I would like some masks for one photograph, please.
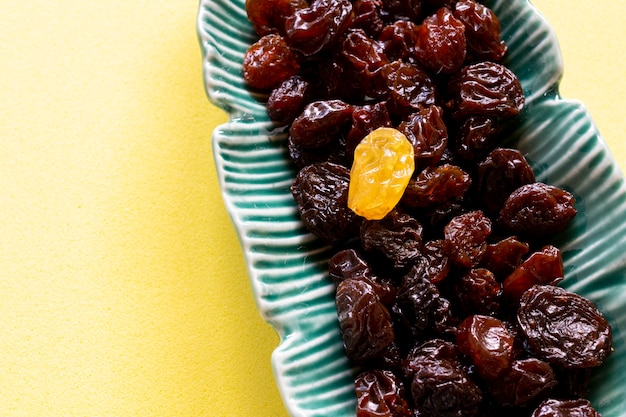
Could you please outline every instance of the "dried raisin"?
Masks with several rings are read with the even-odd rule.
[[[336,303],[340,328],[346,353],[349,358],[356,362],[361,362],[379,357],[394,340],[394,332],[390,313],[380,300],[372,285],[365,280],[353,279],[347,279],[338,284],[336,295]]]
[[[242,75],[244,79],[250,86],[260,89],[273,89],[292,76],[298,73],[300,66],[296,56],[287,44],[282,36],[275,34],[268,34],[257,41],[247,50],[244,56]]]
[[[497,63],[483,61],[463,67],[459,72],[453,76],[448,85],[448,92],[450,99],[448,106],[455,118],[462,119],[473,116],[480,116],[504,118],[509,118],[519,114],[525,102],[524,93],[520,82],[516,75],[506,67]]]
[[[591,301],[558,287],[546,285],[537,285],[532,287],[523,294],[517,314],[517,321],[524,336],[533,352],[541,358],[557,366],[565,368],[585,368],[599,366],[608,356],[612,351],[611,328],[607,321]]]
[[[548,236],[564,230],[577,213],[575,206],[575,200],[572,194],[560,188],[542,183],[537,182],[522,186],[511,193],[500,212],[498,222],[505,227],[512,233],[534,237]]]
[[[347,207],[349,172],[345,167],[327,162],[310,165],[299,171],[291,188],[294,198],[298,205],[300,216],[305,225],[313,234],[330,243],[338,243],[354,235],[360,226],[360,218]]]

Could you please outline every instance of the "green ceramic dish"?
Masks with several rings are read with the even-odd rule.
[[[251,282],[260,313],[279,333],[282,341],[272,356],[277,383],[286,407],[293,416],[320,417],[354,416],[353,374],[342,348],[334,304],[333,287],[326,278],[326,263],[331,251],[306,231],[300,222],[289,189],[294,173],[288,162],[284,134],[270,123],[260,97],[247,90],[240,74],[243,53],[256,38],[246,17],[243,0],[200,0],[198,31],[202,48],[206,90],[210,100],[230,114],[230,121],[213,131],[214,157],[225,203],[241,239]],[[527,0],[488,0],[487,4],[499,15],[503,28],[503,36],[509,47],[507,64],[520,78],[527,97],[527,105],[519,121],[510,131],[510,145],[518,147],[527,157],[540,181],[565,188],[575,195],[579,213],[571,227],[559,237],[556,243],[563,251],[567,276],[561,285],[592,299],[609,319],[613,327],[615,351],[606,364],[592,376],[591,400],[604,417],[626,416],[626,385],[622,378],[622,369],[626,363],[626,346],[623,339],[626,326],[626,186],[622,175],[583,104],[560,98],[557,87],[563,70],[558,43],[550,27]]]

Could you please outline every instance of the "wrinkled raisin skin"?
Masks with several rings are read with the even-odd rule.
[[[355,380],[355,389],[357,398],[356,417],[411,417],[412,415],[406,397],[404,386],[401,380],[392,372],[385,370],[369,370],[361,373]]]
[[[479,415],[479,407],[482,401],[483,395],[480,389],[456,363],[443,359],[429,358],[414,364],[414,375],[411,387],[411,392],[419,412],[440,417],[475,417]]]
[[[342,136],[336,138],[328,145],[312,149],[308,149],[295,142],[293,137],[289,136],[287,139],[287,148],[290,160],[297,169],[303,169],[309,165],[313,165],[325,162],[328,162],[346,167],[348,166],[344,149],[345,143]]]
[[[496,148],[488,154],[486,158],[478,164],[477,179],[478,177],[477,185],[480,201],[483,208],[487,213],[497,215],[512,192],[522,186],[535,182],[535,174],[525,158],[518,149]]]
[[[354,150],[361,140],[374,130],[381,127],[393,127],[386,104],[383,102],[373,104],[360,106],[355,106],[352,115],[352,123],[346,139],[346,150],[349,160],[353,159]]]
[[[310,165],[299,171],[293,184],[291,190],[299,210],[301,218],[308,230],[323,240],[332,244],[340,242],[354,235],[359,229],[361,219],[347,207],[349,172],[345,167],[336,164],[325,162],[317,164]]]
[[[394,332],[390,313],[379,298],[373,286],[365,280],[357,279],[346,279],[338,285],[336,295],[336,306],[338,314],[338,318],[345,350],[348,358],[357,363],[374,359],[380,356],[394,340]]]
[[[517,314],[517,322],[532,351],[539,357],[553,364],[563,368],[586,368],[599,366],[608,357],[612,349],[611,334],[611,326],[591,301],[558,287],[546,285],[537,285],[532,287],[523,294]]]
[[[388,100],[390,111],[397,118],[405,120],[412,114],[435,104],[436,100],[436,88],[435,84],[430,76],[418,66],[400,61],[394,61],[383,67],[381,73],[385,81],[386,90],[384,90],[385,96],[389,98]]]
[[[491,9],[473,0],[464,0],[456,3],[454,10],[454,16],[464,24],[468,50],[473,59],[477,59],[497,62],[501,60],[507,50],[506,44],[500,38],[501,30],[500,23],[497,17]]]
[[[293,14],[286,18],[285,25],[285,32],[288,43],[292,48],[308,56],[318,53],[330,47],[343,32],[349,27],[352,17],[352,3],[348,0],[313,0],[309,7],[297,9]]]
[[[533,413],[531,417],[544,417],[565,416],[588,417],[601,417],[601,414],[594,409],[589,401],[585,399],[565,400],[548,399],[541,403]]]
[[[448,135],[447,128],[443,120],[443,111],[440,107],[433,105],[412,114],[405,120],[400,125],[398,129],[405,134],[408,140],[413,144],[416,170],[430,166],[435,166],[440,160],[446,148],[448,141]]]
[[[382,44],[371,38],[362,30],[351,30],[343,39],[341,43],[340,55],[347,64],[351,70],[351,74],[366,93],[373,97],[382,97],[386,95],[386,83],[383,74],[383,67],[389,63]]]
[[[351,29],[362,29],[371,37],[376,38],[382,30],[385,24],[382,19],[380,13],[378,0],[354,0],[353,5],[354,17],[352,21]]]
[[[370,279],[372,272],[370,267],[366,260],[354,249],[345,249],[334,254],[329,261],[329,275],[333,282],[337,285],[344,280],[349,278],[356,279]]]
[[[483,380],[491,381],[499,377],[508,370],[512,363],[514,350],[514,337],[509,331],[505,323],[494,317],[483,315],[470,315],[459,324],[457,334],[457,342],[460,352],[468,357],[475,367],[477,373]]]
[[[487,248],[487,237],[491,234],[492,228],[492,224],[489,218],[481,211],[474,211],[454,217],[444,228],[444,251],[449,256],[453,263],[460,267],[469,268],[477,266],[480,262]]]
[[[464,120],[462,124],[457,128],[452,141],[451,148],[455,156],[459,158],[464,162],[468,164],[477,162],[486,156],[493,148],[496,145],[499,138],[499,127],[496,119],[492,117],[471,116]]]
[[[562,281],[564,277],[564,269],[561,252],[558,248],[550,245],[544,247],[539,251],[533,253],[516,268],[504,281],[503,285],[504,295],[506,299],[513,302],[517,302],[524,292],[534,285],[555,285]]]
[[[452,74],[458,71],[464,63],[466,55],[466,45],[465,28],[464,24],[455,17],[450,9],[444,7],[439,9],[435,14],[428,17],[423,21],[418,30],[418,35],[416,45],[416,55],[421,65],[434,74]]]
[[[427,167],[423,170],[413,179],[409,183],[402,199],[402,202],[405,206],[413,208],[424,207],[431,207],[450,202],[463,197],[468,190],[471,184],[471,178],[469,174],[461,169],[460,167],[448,164],[445,164],[434,167]]]
[[[495,315],[498,313],[502,296],[502,284],[498,282],[492,272],[483,268],[470,269],[471,270],[457,281],[455,288],[460,305],[466,314],[472,314]]]
[[[300,66],[296,56],[289,47],[282,36],[275,34],[270,34],[261,38],[250,47],[244,55],[242,74],[245,81],[252,87],[264,90],[273,89],[292,76],[298,73]]]
[[[444,241],[442,240],[432,240],[425,243],[421,249],[421,255],[415,261],[412,266],[413,274],[418,275],[418,274],[426,278],[432,283],[437,283],[443,280],[448,274],[451,268],[449,259],[444,253],[443,249]]]
[[[436,309],[439,303],[440,295],[438,288],[425,277],[419,274],[419,270],[413,269],[403,277],[401,285],[398,290],[396,310],[398,314],[397,319],[401,319],[410,332],[416,337],[422,337],[433,322],[433,313]]]
[[[389,22],[393,22],[401,20],[419,21],[422,16],[423,0],[385,0],[385,1],[381,10],[381,14],[384,21]]]
[[[263,36],[272,33],[284,34],[284,27],[286,18],[296,10],[307,6],[306,0],[246,0],[245,7],[248,18],[251,22],[255,31],[258,35]]]
[[[349,128],[352,118],[353,106],[340,100],[328,100],[324,101],[317,101],[307,104],[300,115],[297,116],[289,128],[289,134],[295,144],[307,149],[314,149],[326,146],[333,142],[342,132],[346,132]]]
[[[412,380],[416,369],[420,366],[420,362],[426,359],[445,360],[452,364],[460,365],[459,354],[457,345],[455,343],[439,338],[432,338],[434,339],[429,339],[422,343],[412,347],[406,357],[404,363],[404,372],[403,376],[408,380]]]
[[[498,379],[489,383],[489,392],[491,396],[498,404],[508,407],[519,407],[538,402],[547,398],[553,391],[558,384],[558,382],[554,371],[548,363],[535,358],[527,358],[514,361],[511,367]]]
[[[572,194],[560,188],[542,183],[537,182],[522,186],[512,192],[504,204],[499,214],[498,223],[506,228],[511,233],[533,237],[544,237],[558,233],[564,230],[577,213],[575,206],[575,200]]]
[[[421,255],[420,250],[423,244],[423,229],[420,223],[408,214],[394,210],[381,220],[366,220],[362,222],[360,233],[362,245],[367,251],[376,251],[386,257],[391,261],[394,268],[401,269],[409,267],[415,259]]]
[[[271,93],[266,104],[268,115],[273,121],[283,124],[290,124],[300,114],[309,98],[310,94],[310,83],[299,76],[293,76],[284,81],[276,88]]]
[[[383,28],[378,39],[383,45],[384,50],[387,56],[391,61],[400,60],[406,62],[410,62],[414,61],[415,46],[417,39],[419,26],[412,21],[402,20],[398,20],[388,25]]]
[[[448,104],[453,116],[459,120],[474,116],[482,116],[502,118],[509,118],[517,115],[522,109],[525,101],[524,94],[520,81],[515,74],[506,67],[497,63],[483,61],[463,67],[458,73],[453,76],[448,85],[448,93],[450,97]]]
[[[488,245],[481,263],[484,267],[492,272],[498,279],[503,280],[521,264],[523,258],[529,251],[529,245],[513,236],[510,236],[502,240]]]
[[[354,249],[345,249],[338,252],[329,259],[329,275],[331,279],[337,287],[343,280],[350,279],[365,280],[372,286],[373,290],[383,304],[389,305],[394,302],[396,295],[396,288],[383,280],[374,275],[374,273],[368,261],[362,255]]]

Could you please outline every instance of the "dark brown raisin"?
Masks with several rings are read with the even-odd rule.
[[[498,222],[512,233],[526,236],[537,237],[548,236],[564,230],[577,213],[575,206],[575,200],[572,194],[560,188],[538,182],[522,186],[511,193],[500,212]]]
[[[497,215],[512,192],[524,185],[535,182],[535,176],[532,169],[521,152],[515,149],[503,148],[496,148],[478,165],[477,178],[477,186],[480,201],[485,212]]]
[[[394,302],[396,295],[396,287],[376,277],[373,272],[369,264],[362,255],[353,249],[346,249],[338,252],[329,259],[329,276],[336,286],[345,279],[356,279],[365,280],[373,287],[374,291],[378,296],[381,302],[386,305]]]
[[[474,211],[454,217],[445,227],[444,230],[445,241],[444,248],[445,252],[450,258],[454,264],[460,267],[469,268],[477,266],[480,262],[487,247],[486,239],[491,234],[492,226],[491,221],[480,211]]]
[[[495,317],[483,315],[470,315],[459,324],[457,334],[457,344],[460,352],[467,357],[474,366],[476,372],[483,380],[490,381],[502,376],[509,368],[513,360],[514,346],[514,336],[510,333],[506,324]]]
[[[337,243],[355,235],[360,227],[360,217],[347,207],[347,201],[349,178],[349,172],[345,167],[335,164],[326,162],[308,166],[299,171],[291,188],[292,193],[297,204],[301,219],[309,231],[329,243]]]
[[[458,348],[455,343],[439,338],[432,338],[412,347],[404,360],[403,375],[408,381],[413,379],[415,370],[423,360],[430,358],[437,360],[445,360],[454,364],[460,365]]]
[[[312,102],[305,106],[304,110],[296,118],[289,128],[289,134],[296,145],[309,149],[314,149],[326,146],[336,139],[343,132],[347,132],[350,126],[352,116],[353,106],[340,100],[325,100]]]
[[[413,208],[422,207],[430,207],[444,204],[458,199],[464,196],[471,184],[471,179],[470,175],[457,166],[445,164],[434,167],[427,167],[423,170],[414,178],[410,180],[401,201],[405,206]]]
[[[376,358],[368,363],[368,368],[372,369],[387,370],[394,372],[397,375],[402,375],[402,366],[404,357],[404,353],[398,342],[398,338],[397,335],[393,342]]]
[[[394,61],[382,68],[382,75],[386,83],[386,92],[389,98],[388,103],[391,113],[400,119],[405,119],[411,114],[435,104],[435,84],[428,74],[415,65],[399,61]]]
[[[498,312],[502,295],[502,284],[498,282],[492,272],[483,268],[472,269],[458,280],[455,286],[456,293],[461,307],[466,314],[473,314],[494,315]]]
[[[452,417],[475,417],[480,415],[480,407],[483,397],[481,390],[469,377],[465,371],[457,364],[444,359],[426,358],[423,360],[415,363],[413,367],[414,376],[411,385],[411,391],[419,416],[425,415],[429,416]]]
[[[421,250],[421,255],[414,262],[412,268],[413,269],[412,274],[416,275],[420,275],[426,278],[433,283],[437,283],[443,280],[448,274],[451,268],[449,260],[443,250],[444,240],[432,240],[424,244]]]
[[[269,34],[261,38],[252,45],[248,49],[244,55],[242,74],[245,81],[252,87],[260,89],[272,89],[277,87],[283,82],[292,76],[298,73],[300,66],[296,56],[287,44],[282,36],[275,34]]]
[[[571,416],[580,417],[602,417],[601,414],[596,411],[587,399],[562,400],[552,399],[548,399],[541,403],[533,413],[531,417],[567,417]]]
[[[505,279],[503,284],[504,296],[509,301],[517,302],[524,292],[534,285],[555,285],[562,281],[564,277],[564,268],[560,249],[556,247],[549,245],[542,248],[542,250],[533,253],[525,260]]]
[[[435,14],[428,17],[423,21],[419,28],[416,46],[416,55],[421,65],[433,74],[451,74],[457,72],[464,63],[466,55],[466,45],[465,28],[464,24],[455,17],[450,9],[444,7],[438,10]]]
[[[529,245],[513,236],[511,236],[502,240],[488,245],[481,263],[484,267],[492,272],[498,279],[503,280],[517,268],[521,263],[523,258],[529,251]]]
[[[456,131],[452,145],[454,155],[467,163],[475,163],[485,157],[493,148],[497,143],[499,131],[497,123],[494,118],[477,116],[472,116],[467,119],[460,125]]]
[[[414,62],[415,48],[419,26],[415,22],[404,20],[399,20],[385,26],[382,30],[378,39],[382,44],[387,57],[392,61],[400,60],[406,62]]]
[[[486,6],[473,0],[463,0],[456,3],[454,10],[455,17],[461,21],[465,26],[465,31],[468,53],[471,54],[473,59],[492,61],[500,61],[506,52],[507,48],[505,42],[501,40],[501,29],[499,20],[493,11]]]
[[[256,33],[260,36],[264,36],[271,33],[284,34],[285,19],[292,14],[298,9],[306,7],[309,4],[304,0],[246,0],[245,7],[248,18],[251,22]]]
[[[352,69],[341,60],[341,62],[333,57],[323,55],[316,59],[314,68],[306,67],[301,69],[302,74],[311,80],[314,97],[318,100],[328,100],[339,99],[351,103],[356,103],[362,101],[364,96],[364,91],[357,78],[352,75]]]
[[[380,2],[382,6],[381,11],[381,15],[386,22],[394,22],[399,20],[416,21],[420,21],[423,4],[423,0],[385,0]]]
[[[352,114],[352,123],[351,128],[347,135],[346,148],[346,153],[351,162],[353,158],[354,150],[364,137],[377,128],[382,127],[391,127],[392,124],[386,104],[383,102],[376,103],[362,106],[356,106]]]
[[[373,286],[365,280],[355,279],[346,279],[338,285],[336,293],[336,305],[342,338],[347,357],[357,363],[376,358],[381,355],[394,339],[394,333],[390,313],[380,300]]]
[[[330,47],[345,31],[350,26],[353,13],[352,3],[348,0],[313,0],[308,7],[298,9],[285,20],[285,32],[288,43],[292,48],[307,56],[316,54]]]
[[[270,119],[281,124],[290,124],[302,111],[305,105],[309,101],[310,95],[310,83],[299,76],[293,76],[284,81],[276,88],[272,92],[268,98],[266,105]]]
[[[415,210],[420,212],[419,216],[425,228],[426,232],[430,233],[429,237],[432,236],[438,239],[441,235],[441,232],[445,225],[453,218],[463,213],[465,208],[463,199],[454,199],[450,201],[436,206],[420,208]]]
[[[591,301],[587,299],[558,287],[547,285],[535,285],[525,292],[521,298],[517,314],[518,325],[530,348],[538,357],[562,368],[584,368],[600,366],[612,351],[611,328],[608,322]]]
[[[385,95],[387,91],[385,79],[383,73],[383,67],[389,63],[388,57],[385,54],[382,44],[375,40],[370,38],[363,30],[352,30],[346,35],[341,43],[341,57],[348,63],[351,70],[351,74],[367,94],[373,97],[381,97]]]
[[[339,135],[330,144],[316,148],[306,148],[295,142],[290,135],[287,140],[287,149],[291,160],[298,170],[307,166],[324,162],[329,162],[347,167],[347,161],[345,151],[345,136]]]
[[[456,334],[458,323],[458,319],[454,313],[452,303],[447,298],[441,297],[435,301],[434,307],[431,313],[431,321],[432,335],[439,337],[444,337],[453,338]]]
[[[399,125],[398,129],[402,132],[413,145],[415,154],[415,170],[424,169],[427,166],[435,166],[440,160],[446,148],[448,139],[447,128],[443,120],[443,110],[439,107],[433,105],[411,115]]]
[[[369,370],[361,373],[355,380],[355,389],[357,398],[356,417],[413,417],[407,400],[403,383],[393,372],[385,370]]]
[[[357,0],[353,2],[354,17],[351,26],[352,29],[362,29],[371,37],[377,37],[383,29],[385,24],[380,15],[380,2],[377,0]]]
[[[372,275],[371,267],[363,257],[354,249],[345,249],[334,254],[329,261],[329,276],[337,286],[342,281],[346,279],[369,279]]]
[[[489,393],[495,402],[502,406],[511,407],[520,407],[535,404],[547,398],[551,394],[558,383],[555,373],[549,364],[536,358],[526,358],[528,359],[515,360],[510,368],[498,379],[489,383]]]
[[[438,306],[438,301],[440,294],[436,286],[423,276],[417,270],[413,269],[407,274],[403,278],[397,294],[397,306],[400,310],[396,309],[397,319],[405,325],[415,337],[422,337],[426,332],[432,323],[433,313]]]
[[[399,269],[403,269],[411,265],[415,259],[421,255],[420,249],[423,243],[423,229],[420,223],[414,218],[407,214],[393,209],[387,216],[380,220],[364,220],[361,226],[360,235],[363,248],[369,251],[375,251],[383,255],[392,262],[393,267]]]
[[[514,73],[506,67],[497,63],[484,61],[464,66],[457,74],[453,76],[448,85],[448,92],[450,99],[448,106],[456,119],[461,120],[473,116],[481,116],[501,118],[509,118],[519,114],[525,104],[524,93],[520,81]]]

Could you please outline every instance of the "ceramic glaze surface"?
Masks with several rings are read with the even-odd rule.
[[[281,342],[272,357],[277,383],[287,408],[292,415],[305,417],[354,416],[353,370],[344,355],[334,304],[334,287],[327,278],[326,265],[332,251],[306,231],[299,218],[289,189],[295,174],[288,160],[285,132],[269,121],[263,102],[264,97],[248,90],[241,76],[241,64],[246,48],[257,39],[247,19],[243,0],[201,0],[198,17],[198,32],[203,51],[206,93],[213,103],[228,112],[231,120],[213,131],[214,157],[225,203],[240,237],[248,267],[249,275],[260,313],[280,334]],[[591,400],[604,417],[626,416],[626,387],[620,372],[626,361],[626,346],[623,339],[626,319],[626,186],[623,177],[582,103],[562,99],[557,91],[563,68],[558,43],[550,27],[527,0],[492,0],[486,2],[499,16],[503,29],[502,37],[510,47],[505,62],[519,77],[527,98],[525,110],[507,130],[507,145],[519,148],[531,164],[539,181],[565,188],[576,197],[578,214],[572,224],[552,242],[562,249],[566,273],[561,285],[593,300],[608,318],[613,327],[615,351],[604,366],[593,374]]]

